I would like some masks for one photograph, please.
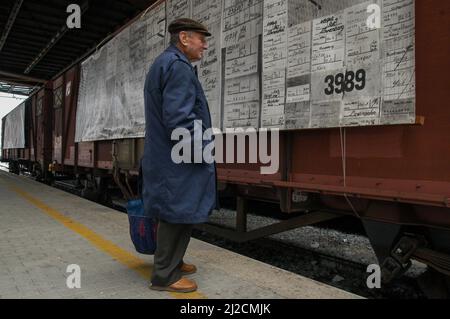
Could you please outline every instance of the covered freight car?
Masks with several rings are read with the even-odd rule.
[[[15,108],[2,119],[2,161],[9,163],[9,168],[10,172],[18,174],[21,168],[21,165],[26,165],[30,157],[30,153],[29,148],[30,140],[27,128],[29,127],[31,105],[30,100],[26,100]]]
[[[3,118],[4,124],[2,151],[2,160],[9,163],[10,171],[19,174],[20,171],[26,171],[30,173],[38,180],[49,181],[51,177],[48,171],[48,166],[51,161],[52,151],[51,136],[52,112],[51,80],[44,87],[38,90],[27,99],[20,105]]]
[[[315,76],[307,74],[286,82],[284,101],[297,98],[289,112],[275,117],[267,108],[281,97],[264,93],[272,88],[265,87],[262,69],[271,68],[269,48],[266,55],[261,52],[270,45],[270,32],[263,32],[263,25],[272,26],[270,14],[261,14],[274,9],[270,1],[244,2],[259,13],[252,16],[262,31],[247,45],[237,43],[241,51],[253,57],[254,69],[239,70],[241,78],[232,73],[234,56],[226,56],[236,45],[226,45],[233,40],[232,1],[221,1],[222,18],[208,22],[220,31],[212,43],[206,62],[199,65],[199,73],[211,105],[215,123],[224,129],[231,125],[278,125],[284,120],[278,148],[271,148],[279,157],[279,171],[265,176],[259,171],[263,163],[227,163],[217,164],[221,193],[238,198],[237,230],[231,231],[207,225],[201,227],[240,242],[345,215],[352,215],[362,220],[384,272],[383,278],[387,281],[402,273],[409,267],[411,257],[421,261],[448,277],[450,273],[450,110],[444,103],[449,100],[446,76],[449,69],[449,3],[437,0],[421,1],[406,0],[396,1],[383,0],[383,12],[393,11],[381,17],[385,26],[392,18],[394,39],[404,36],[399,42],[385,41],[383,50],[378,49],[379,37],[386,37],[383,30],[368,38],[358,34],[360,41],[370,43],[370,52],[379,50],[379,55],[367,55],[368,60],[383,57],[382,62],[394,64],[393,70],[378,69],[385,78],[395,72],[400,77],[391,83],[394,88],[382,83],[388,94],[403,96],[407,90],[410,97],[405,103],[390,102],[390,112],[405,116],[406,120],[377,122],[380,116],[393,117],[386,109],[379,109],[375,118],[342,121],[350,113],[345,113],[326,122],[310,113],[309,124],[302,123],[306,105],[327,106],[322,101],[306,103],[311,94],[297,88],[309,83],[313,100],[313,86],[337,82],[341,73],[337,73],[332,80],[328,74],[322,82],[312,82]],[[54,117],[52,138],[53,148],[50,168],[57,177],[68,176],[76,181],[71,184],[82,188],[84,196],[98,198],[110,190],[113,180],[127,198],[135,192],[134,182],[143,150],[142,93],[143,77],[151,61],[166,45],[164,34],[166,23],[174,18],[164,1],[159,1],[142,15],[116,32],[116,37],[79,65],[80,73],[74,68],[53,81],[53,101]],[[286,21],[301,21],[296,30],[290,29],[293,44],[309,35],[303,44],[308,48],[293,48],[290,54],[314,52],[314,40],[320,39],[320,24],[333,24],[321,28],[327,32],[339,32],[347,23],[357,21],[368,3],[380,3],[375,1],[325,1],[318,7],[301,0],[298,6],[305,15],[287,14]],[[279,203],[283,213],[296,213],[296,217],[262,229],[246,232],[246,204],[249,199]],[[287,61],[286,78],[297,72],[312,72],[303,70],[298,58]],[[355,43],[337,37],[343,46],[355,48]],[[350,39],[358,29],[355,22],[345,39]],[[360,85],[369,78],[365,72],[359,72]],[[320,49],[309,60],[324,58]],[[191,17],[202,17],[201,12],[192,9]],[[347,54],[346,60],[358,55],[353,51]],[[266,108],[264,112],[254,111],[257,106]],[[248,80],[256,77],[256,86]],[[239,90],[234,96],[227,90]],[[222,91],[216,90],[222,81]],[[276,14],[286,14],[282,9]],[[142,42],[143,33],[147,40]]]

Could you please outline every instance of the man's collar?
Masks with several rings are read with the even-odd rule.
[[[183,60],[187,62],[192,66],[192,65],[188,58],[187,57],[176,45],[172,44],[167,48],[167,50],[175,53]]]

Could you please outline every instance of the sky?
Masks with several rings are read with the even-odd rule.
[[[0,119],[2,118],[25,100],[26,97],[18,95],[7,94],[5,93],[0,93]],[[1,119],[0,122],[0,149],[1,147],[1,136],[2,132],[1,123]]]

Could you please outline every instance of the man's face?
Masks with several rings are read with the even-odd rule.
[[[203,33],[192,31],[181,31],[180,34],[180,39],[183,46],[184,52],[190,61],[193,62],[198,61],[202,59],[204,50],[207,50],[208,46],[207,42],[206,37]]]

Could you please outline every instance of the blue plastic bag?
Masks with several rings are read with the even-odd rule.
[[[136,251],[142,254],[147,254],[151,255],[155,253],[156,249],[157,227],[157,222],[151,217],[145,215],[142,199],[134,199],[127,202],[127,211],[129,220],[130,228],[130,235],[133,243],[135,247]]]

